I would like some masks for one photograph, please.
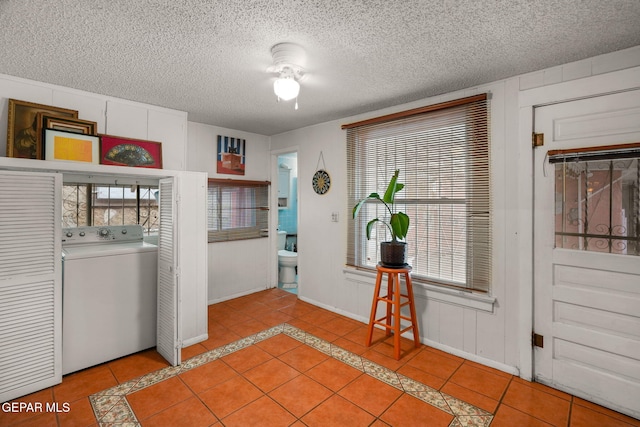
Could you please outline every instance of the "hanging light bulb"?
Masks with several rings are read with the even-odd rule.
[[[284,70],[281,75],[274,83],[274,92],[278,98],[287,101],[292,99],[297,98],[300,90],[300,84],[296,81],[292,75],[285,75]]]

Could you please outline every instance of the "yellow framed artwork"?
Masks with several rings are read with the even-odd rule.
[[[97,136],[66,132],[50,129],[45,129],[44,156],[44,160],[69,161],[99,164],[99,156],[100,138]]]

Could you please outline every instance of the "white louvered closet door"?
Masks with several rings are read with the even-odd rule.
[[[61,250],[61,175],[53,174],[0,171],[0,402],[4,402],[62,382],[61,356],[62,330],[62,273]]]
[[[159,184],[160,195],[159,202],[159,208],[160,222],[158,242],[158,297],[157,308],[158,312],[157,319],[157,351],[170,363],[175,367],[181,363],[181,356],[178,324],[179,320],[178,313],[178,290],[179,276],[176,268],[177,264],[176,249],[177,245],[176,236],[177,209],[175,208],[176,200],[175,187],[172,179],[162,179]]]

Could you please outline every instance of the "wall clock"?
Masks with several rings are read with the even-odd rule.
[[[331,183],[329,174],[325,170],[317,170],[313,176],[312,183],[313,188],[316,193],[320,195],[324,194],[329,190]]]

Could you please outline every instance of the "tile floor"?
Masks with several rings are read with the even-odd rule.
[[[571,426],[640,426],[640,421],[541,385],[527,382],[513,376],[425,346],[414,350],[410,341],[403,341],[403,357],[397,362],[392,356],[392,343],[380,332],[371,348],[363,347],[366,325],[298,300],[296,296],[278,288],[209,306],[209,340],[182,350],[183,365],[172,368],[152,349],[65,376],[61,384],[16,400],[28,403],[58,402],[61,408],[68,402],[69,412],[35,412],[11,413],[0,411],[0,426],[262,426]]]
[[[278,284],[278,289],[286,291],[293,294],[298,294],[298,292],[297,281],[295,287],[284,287],[284,286],[280,281]]]

